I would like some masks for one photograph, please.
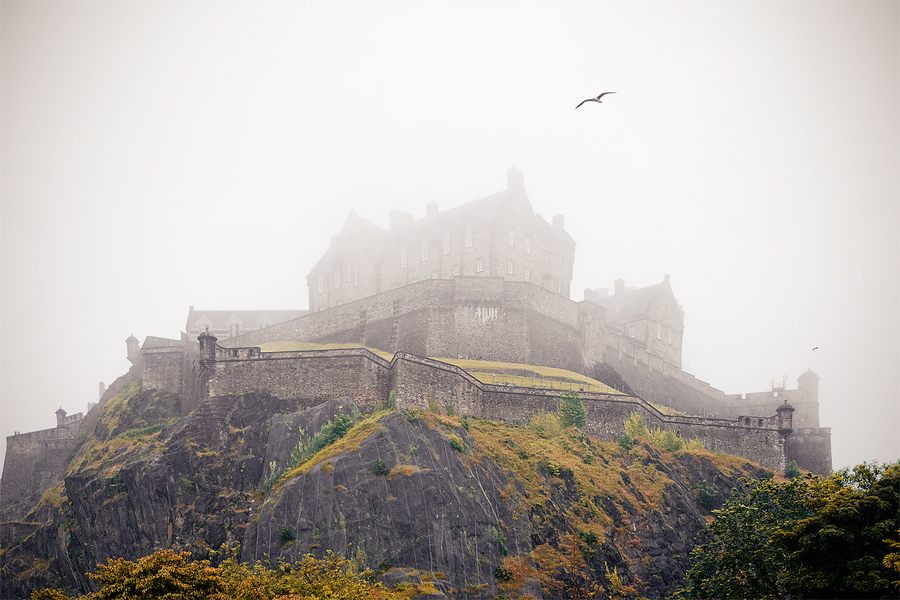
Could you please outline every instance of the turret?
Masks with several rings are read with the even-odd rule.
[[[206,366],[210,365],[216,361],[216,346],[217,338],[209,332],[208,328],[198,336],[198,341],[200,345],[200,361],[201,365]]]
[[[140,346],[138,340],[133,334],[126,339],[127,351],[127,357],[130,362],[134,364],[139,360],[140,354]]]
[[[778,431],[782,436],[786,436],[793,432],[792,421],[793,413],[795,409],[786,401],[776,409],[778,420]]]
[[[57,422],[57,427],[66,427],[66,420],[67,412],[60,407],[56,412]]]

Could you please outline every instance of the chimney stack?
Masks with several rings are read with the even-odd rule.
[[[524,176],[523,172],[511,166],[508,170],[508,179],[507,190],[512,193],[520,193],[524,194]]]
[[[552,219],[552,225],[560,229],[564,229],[564,216],[561,214],[556,214]]]

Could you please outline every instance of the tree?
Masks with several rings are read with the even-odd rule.
[[[584,405],[577,392],[571,391],[567,391],[560,400],[557,411],[559,422],[562,428],[573,426],[580,428],[584,427],[586,420],[586,410]]]
[[[900,545],[900,466],[900,462],[884,466],[865,464],[841,471],[827,478],[808,476],[783,484],[771,480],[745,481],[742,487],[735,490],[722,510],[713,511],[715,519],[704,532],[705,540],[692,553],[686,588],[676,596],[683,598],[895,598],[900,588],[900,563],[896,550]]]
[[[772,480],[742,480],[743,485],[733,490],[731,496],[723,508],[712,512],[716,516],[702,535],[705,540],[691,552],[691,566],[686,576],[688,585],[683,593],[686,598],[731,598],[766,599],[784,597],[778,580],[786,568],[781,551],[771,540],[772,532],[792,525],[810,514],[804,503],[807,486],[805,480],[782,485]]]
[[[124,559],[109,559],[107,565],[98,565],[96,574],[88,574],[89,577],[102,583],[103,587],[89,597],[99,600],[120,598],[175,600],[205,599],[222,590],[220,579],[220,569],[211,567],[208,561],[187,562],[190,553],[177,554],[171,550],[163,550],[142,558],[135,563]]]
[[[790,568],[783,577],[784,587],[793,592],[793,597],[814,598],[897,598],[898,565],[889,558],[895,550],[895,541],[900,538],[900,462],[888,465],[862,465],[840,471],[827,479],[811,479],[807,503],[813,514],[797,522],[792,528],[773,532],[773,539],[786,553],[786,561]]]

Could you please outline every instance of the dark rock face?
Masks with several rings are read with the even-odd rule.
[[[703,479],[719,493],[714,502],[720,506],[740,475],[761,475],[762,470],[746,465],[726,472],[702,455],[663,456],[648,446],[640,455],[606,457],[598,446],[594,452],[615,476],[615,490],[600,483],[585,488],[585,476],[543,461],[523,472],[489,451],[462,426],[438,424],[419,413],[389,413],[379,420],[371,418],[298,470],[291,471],[291,456],[302,434],[309,439],[340,414],[357,415],[356,407],[346,398],[324,402],[278,399],[264,392],[208,398],[189,415],[149,434],[145,428],[156,417],[169,419],[180,408],[177,397],[140,392],[121,402],[122,416],[98,419],[91,438],[75,453],[56,502],[44,501],[22,523],[1,526],[0,598],[27,598],[35,588],[58,587],[78,593],[91,592],[93,583],[84,574],[110,558],[136,559],[161,549],[190,550],[196,559],[206,558],[223,544],[240,544],[243,559],[297,559],[307,552],[322,556],[328,549],[348,557],[361,568],[371,568],[387,582],[428,578],[445,597],[461,599],[492,597],[501,591],[494,569],[512,558],[535,567],[535,549],[560,547],[566,535],[578,534],[570,518],[601,520],[604,538],[584,539],[589,549],[584,569],[588,576],[606,587],[612,570],[639,595],[664,598],[682,581],[695,535],[703,528],[708,511],[698,505],[693,487]],[[542,588],[534,575],[517,582],[514,591],[542,598]],[[662,481],[653,502],[645,502],[648,480],[635,480],[643,472]],[[543,481],[539,499],[533,493],[533,479]],[[598,511],[592,518],[579,511],[589,504]],[[285,472],[273,486],[271,474]],[[553,574],[565,584],[567,575]]]
[[[267,555],[273,562],[279,557],[298,559],[307,552],[328,549],[343,550],[353,543],[351,553],[366,557],[366,566],[376,569],[395,566],[442,574],[455,586],[457,597],[467,597],[464,589],[493,582],[493,570],[502,561],[501,548],[488,531],[503,531],[507,547],[517,551],[530,549],[531,527],[527,518],[516,517],[501,499],[501,492],[511,480],[491,459],[469,464],[451,445],[447,434],[420,421],[392,413],[381,422],[383,429],[362,441],[358,452],[343,452],[286,482],[267,496],[259,510],[258,524],[248,526],[242,553],[245,560],[260,559]],[[472,446],[464,429],[455,433],[464,445]],[[284,537],[293,537],[291,543],[284,543]],[[289,536],[281,536],[283,530],[292,532]],[[385,465],[380,473],[375,464]]]

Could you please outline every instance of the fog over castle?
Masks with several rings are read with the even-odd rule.
[[[644,344],[725,397],[752,392],[771,393],[773,380],[792,391],[807,370],[818,376],[819,425],[832,428],[833,467],[900,457],[900,317],[900,187],[896,175],[900,157],[900,50],[897,3],[630,3],[403,4],[153,4],[3,3],[0,23],[2,151],[0,155],[0,259],[2,263],[0,438],[54,427],[60,406],[70,417],[98,400],[98,381],[110,384],[128,369],[126,337],[179,339],[188,312],[246,310],[347,311],[358,288],[389,294],[461,278],[486,276],[527,283],[576,304],[584,298],[607,311],[604,329]],[[467,253],[464,207],[507,188],[510,165],[524,173],[528,201],[550,233],[560,213],[564,234],[525,254],[525,225]],[[670,289],[676,309],[653,330],[613,319],[617,298],[659,286]],[[406,271],[400,269],[402,243],[378,237],[396,220],[427,223],[431,205],[451,233],[450,254],[444,254],[444,235],[406,241]],[[330,237],[345,230],[366,251],[341,264],[337,289]],[[573,110],[580,101],[607,89],[618,93]]]

